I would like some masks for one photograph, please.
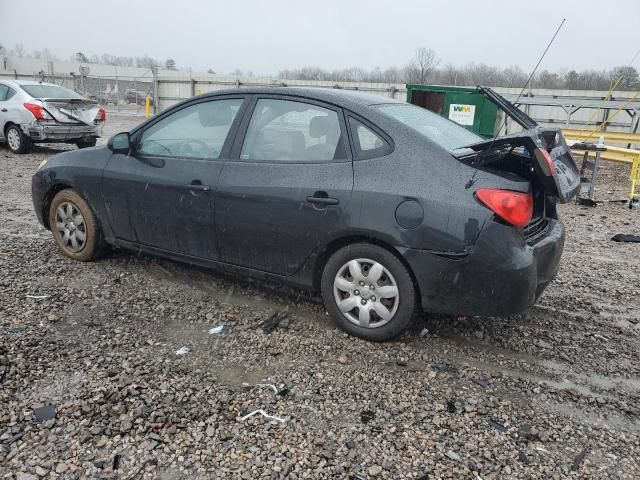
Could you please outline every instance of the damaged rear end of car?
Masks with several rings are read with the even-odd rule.
[[[485,214],[469,220],[480,222],[479,234],[472,246],[457,259],[447,259],[418,254],[409,260],[414,268],[422,293],[423,309],[428,312],[465,315],[504,316],[522,312],[533,306],[544,290],[557,275],[564,244],[564,227],[558,215],[557,204],[568,202],[576,195],[580,184],[580,174],[560,129],[540,127],[536,122],[500,96],[488,89],[485,93],[521,127],[521,131],[477,142],[455,149],[450,153],[460,163],[465,193],[454,209],[471,201],[483,208]]]
[[[76,143],[80,142],[89,143],[95,142],[95,139],[101,136],[104,123],[106,119],[106,114],[103,108],[96,102],[79,98],[35,98],[25,103],[25,108],[33,114],[33,120],[27,127],[28,134],[33,142],[67,142]]]

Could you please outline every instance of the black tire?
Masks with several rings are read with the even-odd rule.
[[[409,271],[397,257],[387,250],[375,245],[364,243],[356,243],[344,247],[332,254],[324,268],[321,281],[321,292],[326,310],[341,329],[360,338],[373,341],[385,341],[397,337],[410,326],[416,311],[416,289]],[[361,281],[366,284],[361,290],[355,290],[349,293],[338,290],[334,293],[334,282],[339,275],[345,279],[345,274],[351,278],[346,280],[354,284],[355,277],[351,276],[347,264],[353,260],[360,261],[361,270],[364,276]],[[355,320],[356,312],[359,316],[362,302],[368,306],[369,316],[371,322],[368,328],[355,323],[359,318]],[[374,263],[381,265],[384,270],[379,281],[367,285],[369,273]],[[376,288],[379,293],[383,287],[392,287],[396,284],[397,298],[375,298]],[[357,304],[349,311],[345,313],[339,309],[337,296],[343,300],[350,299]],[[384,319],[377,314],[376,309],[380,307],[376,303],[383,303],[391,318],[384,323]]]
[[[19,154],[23,154],[29,152],[31,148],[31,139],[26,135],[22,132],[21,128],[16,125],[11,125],[6,128],[5,133],[5,139],[7,143],[8,148],[13,152]]]
[[[87,141],[77,141],[76,144],[79,149],[87,148],[96,146],[97,138],[96,140],[95,138]]]
[[[86,262],[96,259],[104,252],[105,246],[104,238],[98,222],[93,212],[85,200],[72,189],[66,189],[57,193],[54,197],[50,205],[48,215],[49,226],[55,240],[63,254],[75,260]],[[84,234],[85,239],[80,249],[74,249],[70,241],[65,239],[64,234],[57,225],[60,219],[58,217],[58,209],[60,206],[64,212],[67,205],[71,205],[81,214],[83,223],[73,221],[78,225],[73,225],[73,230],[78,230]]]

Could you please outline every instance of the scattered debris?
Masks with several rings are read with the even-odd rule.
[[[114,454],[113,460],[112,469],[115,470],[119,469],[121,463],[122,455],[120,454],[116,454],[115,456]]]
[[[48,294],[38,295],[34,295],[28,294],[27,293],[26,298],[31,299],[40,300],[49,298],[53,296],[53,295]]]
[[[598,206],[598,202],[594,200],[587,198],[583,198],[581,197],[576,199],[576,203],[583,206],[594,207]]]
[[[225,326],[223,325],[219,325],[208,330],[208,333],[211,334],[217,334],[221,333],[225,330]]]
[[[480,378],[476,378],[472,379],[473,382],[480,386],[484,388],[487,388],[489,385],[489,379],[482,377]]]
[[[273,390],[275,394],[278,394],[278,389],[275,385],[271,384],[256,384],[256,386],[260,387],[264,387],[269,388]]]
[[[364,410],[363,412],[362,410],[360,417],[361,417],[361,421],[366,424],[370,422],[371,420],[375,418],[375,412],[368,410]]]
[[[495,419],[491,419],[490,421],[489,419],[489,425],[500,432],[504,432],[503,433],[507,431],[507,428],[502,424]]]
[[[446,372],[454,374],[458,374],[460,372],[457,368],[450,365],[446,363],[434,363],[430,366],[436,371],[439,372]]]
[[[587,449],[583,449],[575,458],[571,467],[572,472],[573,471],[577,471],[580,467],[581,464],[588,452],[588,450]]]
[[[529,460],[525,453],[521,450],[519,450],[518,453],[518,458],[520,462],[526,465],[530,464],[529,463]]]
[[[348,363],[348,356],[344,353],[343,353],[337,358],[337,362],[344,365]]]
[[[55,406],[50,404],[45,406],[34,409],[35,418],[37,422],[41,422],[50,420],[55,418],[56,412]]]
[[[356,447],[356,443],[352,440],[350,438],[345,444],[345,446],[349,449],[354,449]]]
[[[259,414],[268,419],[278,421],[285,424],[286,420],[285,419],[267,414],[263,409],[258,409],[242,417],[241,420],[244,421],[249,418],[257,414]]]
[[[279,325],[281,321],[288,317],[289,313],[285,310],[274,313],[257,327],[265,333],[271,333]]]
[[[422,338],[428,335],[429,331],[427,328],[424,328],[420,331],[419,336]]]
[[[456,413],[457,409],[455,400],[451,399],[446,402],[447,411],[450,413]]]
[[[461,461],[461,457],[457,454],[451,450],[450,450],[446,452],[446,456],[452,460],[460,462]]]
[[[175,352],[176,355],[180,356],[184,355],[190,351],[188,347],[184,346]]]
[[[616,234],[610,239],[617,242],[621,242],[640,243],[640,235],[624,234]]]

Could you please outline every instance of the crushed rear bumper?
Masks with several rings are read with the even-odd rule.
[[[505,316],[522,312],[533,306],[545,288],[556,276],[564,244],[564,227],[558,219],[548,219],[548,224],[543,234],[536,236],[535,240],[528,241],[520,230],[492,221],[486,224],[470,254],[461,259],[446,258],[423,250],[407,249],[402,252],[415,274],[420,291],[423,309],[427,312],[460,315]]]
[[[35,122],[31,124],[22,126],[23,131],[30,137],[33,142],[70,142],[84,139],[97,138],[101,136],[103,124],[99,123],[94,125],[82,124],[74,124],[68,125],[56,123],[43,123]]]

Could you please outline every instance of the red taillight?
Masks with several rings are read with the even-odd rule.
[[[481,188],[476,191],[476,196],[478,200],[500,217],[507,222],[519,228],[523,227],[530,223],[533,212],[533,198],[531,193],[523,193],[506,190]]]
[[[24,107],[32,113],[36,119],[40,120],[45,119],[50,119],[52,118],[46,110],[41,106],[33,103],[25,102]]]
[[[106,121],[106,112],[104,108],[100,106],[98,112],[96,116],[96,121]]]
[[[535,152],[536,157],[542,156],[544,163],[542,166],[545,174],[549,176],[555,176],[556,170],[555,164],[549,153],[546,149],[541,148],[537,148]],[[546,169],[544,168],[546,165]]]

